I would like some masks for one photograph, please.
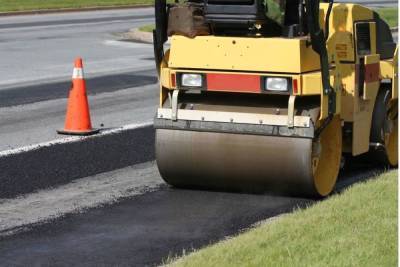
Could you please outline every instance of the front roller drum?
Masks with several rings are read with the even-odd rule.
[[[162,177],[167,183],[177,187],[229,191],[260,192],[272,192],[278,194],[285,194],[307,196],[324,196],[329,194],[335,185],[339,169],[341,156],[341,133],[340,120],[335,118],[323,132],[317,141],[307,138],[302,138],[219,133],[161,129],[156,129],[156,160]]]

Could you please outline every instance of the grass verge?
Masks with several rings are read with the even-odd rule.
[[[380,9],[376,9],[376,11],[380,16],[383,19],[387,22],[390,27],[397,27],[398,25],[398,8],[378,8]]]
[[[155,25],[153,24],[149,25],[145,25],[141,27],[139,27],[139,31],[146,32],[153,32],[154,28],[155,30]]]
[[[136,5],[154,4],[154,0],[14,0],[10,1],[4,0],[0,0],[0,12],[26,11],[37,10],[61,9],[64,8],[87,8],[92,7],[113,6]]]
[[[259,226],[244,233],[188,255],[171,263],[170,266],[397,266],[397,171],[391,171],[367,182],[354,185],[341,194],[332,197],[309,208],[285,215],[268,223],[264,223]]]

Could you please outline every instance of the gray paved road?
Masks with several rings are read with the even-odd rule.
[[[18,147],[45,142],[66,137],[57,134],[55,130],[63,128],[65,115],[66,99],[53,99],[53,100],[17,106],[0,108],[0,151],[17,148]],[[151,122],[156,111],[158,90],[158,86],[153,85],[138,87],[90,96],[90,100],[92,120],[93,127],[103,129],[113,128],[128,124]]]
[[[30,82],[39,83],[55,80],[68,80],[71,74],[74,57],[81,56],[85,59],[85,70],[87,74],[102,74],[112,72],[122,72],[153,67],[152,54],[152,45],[116,41],[120,38],[115,34],[127,31],[131,28],[153,22],[152,9],[146,9],[134,9],[110,11],[86,12],[80,12],[60,14],[0,17],[0,56],[1,60],[0,69],[1,76],[0,83],[0,90],[10,86],[14,87],[18,84]]]
[[[146,44],[120,41],[119,33],[125,32],[131,28],[150,23],[153,21],[151,8],[90,12],[79,12],[59,14],[0,17],[0,151],[12,148],[48,141],[63,137],[56,134],[56,130],[63,127],[66,103],[69,88],[74,58],[79,55],[85,59],[85,73],[88,80],[88,92],[90,96],[91,110],[94,127],[101,128],[118,127],[127,124],[144,122],[153,119],[157,102],[157,80],[154,68],[152,45]]]

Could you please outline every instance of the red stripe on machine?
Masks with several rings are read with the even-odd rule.
[[[211,73],[207,75],[207,90],[212,91],[221,91],[234,92],[257,93],[261,93],[261,80],[260,76],[255,75],[235,74],[217,74]]]
[[[292,84],[293,87],[293,94],[298,94],[298,83],[297,79],[293,79],[293,83],[292,81],[293,85]]]
[[[365,67],[365,82],[367,83],[380,81],[379,80],[380,67],[379,63],[374,63],[372,64],[366,64]]]
[[[173,73],[171,75],[171,84],[173,88],[176,88],[176,75],[177,74]]]

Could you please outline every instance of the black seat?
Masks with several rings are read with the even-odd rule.
[[[253,27],[258,24],[263,26],[271,22],[266,16],[266,8],[263,0],[205,0],[205,18],[210,24],[215,34],[232,35],[248,35],[253,34],[258,30]],[[254,28],[253,33],[252,29]]]
[[[205,0],[204,14],[207,21],[211,26],[213,33],[217,35],[249,36],[257,36],[261,35],[266,36],[279,36],[282,30],[281,26],[270,19],[266,16],[267,8],[264,4],[264,0]],[[255,24],[261,25],[261,29],[256,29]]]

